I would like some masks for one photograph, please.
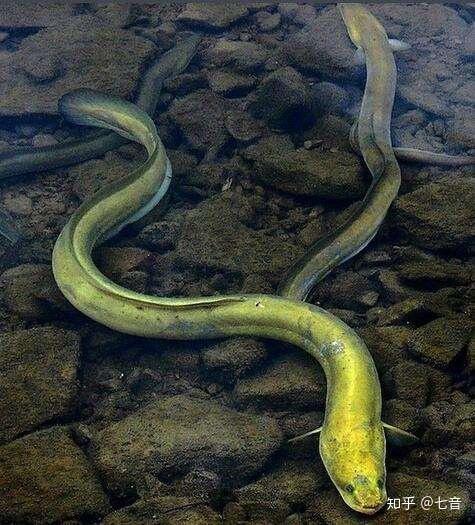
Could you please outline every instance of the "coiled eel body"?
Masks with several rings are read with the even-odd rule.
[[[35,173],[51,169],[63,167],[96,158],[127,143],[128,139],[113,132],[108,131],[99,133],[85,139],[75,140],[47,147],[16,149],[0,154],[0,180],[22,175]],[[155,113],[163,83],[167,79],[181,73],[187,66],[194,55],[201,38],[196,33],[185,37],[173,48],[156,59],[147,70],[140,82],[136,104],[151,116]],[[5,217],[0,215],[0,234],[11,242],[15,243],[21,238],[21,234],[12,222]]]
[[[81,90],[64,96],[60,104],[61,112],[73,122],[109,128],[144,145],[148,153],[148,160],[130,175],[102,189],[75,212],[59,236],[53,252],[53,269],[55,278],[62,292],[75,307],[91,318],[115,330],[141,336],[174,339],[197,339],[244,335],[273,338],[299,346],[314,357],[323,367],[328,383],[325,419],[320,436],[320,452],[328,473],[344,497],[351,496],[351,507],[361,512],[373,513],[385,503],[385,440],[381,418],[381,396],[378,378],[372,359],[362,340],[340,320],[316,306],[275,296],[261,295],[242,295],[187,298],[160,298],[136,293],[117,285],[104,276],[93,263],[91,254],[94,247],[126,224],[138,218],[157,201],[157,192],[163,192],[170,175],[170,166],[164,149],[151,119],[137,107],[122,100],[108,97],[96,92]]]

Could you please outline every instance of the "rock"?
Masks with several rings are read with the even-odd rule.
[[[379,372],[387,371],[401,361],[405,362],[408,356],[406,349],[408,340],[411,334],[411,330],[405,327],[393,326],[387,326],[381,327],[371,326],[357,331],[365,342],[369,349]]]
[[[453,179],[449,182],[430,183],[414,191],[396,199],[394,206],[395,218],[395,225],[401,229],[406,237],[418,247],[437,250],[452,249],[469,250],[475,239],[473,227],[474,219],[472,202],[475,202],[475,180],[467,179]]]
[[[256,14],[256,20],[261,31],[265,32],[269,32],[275,30],[280,26],[281,20],[281,16],[279,12],[273,13],[269,13],[265,11],[261,11]]]
[[[464,40],[464,52],[467,56],[471,56],[475,55],[475,23],[472,23],[472,24],[466,34]]]
[[[353,154],[345,152],[325,152],[301,149],[295,150],[289,138],[275,135],[264,139],[243,151],[244,158],[253,162],[257,180],[261,183],[281,191],[297,195],[335,199],[352,199],[362,197],[365,192],[365,186],[362,167],[358,158]]]
[[[44,319],[49,318],[59,310],[64,311],[72,311],[72,308],[63,296],[57,287],[50,266],[41,264],[25,264],[10,269],[4,272],[0,278],[0,289],[3,288],[3,294],[8,308],[22,317],[29,319]]]
[[[468,266],[458,263],[450,263],[438,258],[433,260],[429,260],[411,261],[398,265],[398,273],[405,282],[430,290],[440,287],[463,285],[468,285],[472,280],[471,270]]]
[[[290,129],[306,127],[312,123],[313,115],[311,104],[309,88],[301,74],[291,67],[285,67],[276,70],[264,78],[257,90],[257,98],[254,108],[254,115],[264,119],[270,126],[285,129]]]
[[[252,502],[257,503],[268,501],[278,500],[283,501],[293,507],[300,506],[305,506],[312,497],[326,482],[326,474],[314,464],[294,462],[286,462],[270,473],[262,477],[255,482],[238,489],[236,493],[238,503],[245,508]]]
[[[168,115],[171,120],[178,128],[191,147],[197,150],[206,152],[213,148],[214,149],[218,148],[223,145],[227,138],[227,131],[224,123],[226,103],[221,97],[211,92],[204,90],[199,90],[183,98],[175,100],[172,104],[170,109]],[[202,111],[206,108],[205,112]]]
[[[83,452],[75,445],[66,429],[58,427],[53,428],[32,434],[0,447],[0,513],[4,523],[44,524],[56,522],[66,523],[67,519],[98,519],[110,510],[108,500]]]
[[[226,381],[233,381],[237,378],[242,376],[262,364],[267,356],[266,348],[262,342],[247,338],[234,338],[214,344],[203,353],[202,357],[204,365],[211,371],[213,376],[216,375]]]
[[[418,437],[422,424],[422,417],[421,410],[415,407],[409,402],[398,399],[390,399],[384,403],[383,407],[382,416],[383,421],[400,429],[414,434]]]
[[[258,274],[275,279],[279,278],[283,269],[288,267],[293,257],[297,256],[295,247],[291,243],[248,226],[253,224],[254,213],[249,201],[236,192],[228,191],[204,202],[187,214],[175,253],[178,264],[182,267],[218,272],[222,272],[226,275],[248,276]]]
[[[259,121],[255,119],[247,112],[236,109],[227,111],[226,116],[225,123],[227,131],[234,139],[244,143],[253,141],[262,136],[264,127]]]
[[[294,408],[299,409],[308,409],[321,408],[325,401],[325,379],[318,365],[314,360],[306,359],[299,355],[294,357],[288,357],[279,359],[266,370],[252,377],[239,379],[234,390],[234,397],[239,406],[254,406],[278,408],[289,410]]]
[[[385,386],[389,396],[412,403],[413,406],[420,408],[425,406],[429,395],[429,379],[430,371],[429,367],[409,361],[401,361],[390,368],[383,378],[383,382]]]
[[[147,248],[163,252],[164,251],[172,250],[176,245],[181,226],[178,222],[166,221],[162,221],[150,224],[141,231],[138,237],[139,242]]]
[[[32,199],[26,195],[21,194],[15,195],[7,193],[3,201],[3,204],[6,210],[13,214],[20,215],[30,215],[32,212]]]
[[[132,494],[145,477],[184,473],[192,469],[212,470],[227,480],[255,475],[281,444],[281,435],[276,423],[268,417],[241,413],[222,406],[215,402],[179,395],[159,399],[120,421],[107,427],[95,437],[92,452],[94,459],[110,490],[117,494]]]
[[[218,67],[227,67],[233,70],[252,72],[261,69],[269,56],[268,51],[261,45],[253,42],[231,41],[220,39],[215,45],[208,50],[206,59],[211,63]]]
[[[104,159],[94,159],[69,168],[67,173],[71,178],[73,182],[72,187],[74,194],[82,201],[90,197],[97,191],[105,185],[118,180],[125,176],[131,170],[133,165],[137,163],[137,158],[133,161],[127,160],[120,156],[115,152],[109,152],[105,154]]]
[[[470,338],[470,335],[473,329],[473,324],[467,316],[460,316],[451,319],[445,318],[439,318],[419,328],[413,332],[408,342],[408,348],[411,353],[423,361],[443,369],[448,367],[460,354],[464,349]]]
[[[266,519],[271,523],[282,523],[287,515],[291,514],[291,509],[303,507],[310,501],[314,493],[319,490],[325,480],[323,471],[311,465],[294,462],[285,463],[269,474],[261,478],[256,482],[241,488],[236,491],[237,502],[241,508],[245,510],[250,521]]]
[[[102,271],[113,279],[122,276],[128,272],[149,268],[153,260],[152,255],[149,251],[133,247],[101,247],[98,251],[96,258],[97,263]]]
[[[207,77],[210,87],[213,92],[227,96],[239,96],[244,94],[250,90],[255,85],[257,80],[256,77],[249,75],[245,75],[227,71],[217,70],[212,70],[208,72]]]
[[[318,296],[320,300],[325,299],[331,307],[353,310],[360,310],[370,306],[374,306],[379,297],[372,282],[367,278],[355,271],[346,271],[338,274],[334,280],[324,288],[329,288],[325,293],[318,292]],[[320,288],[324,287],[323,284]]]
[[[31,431],[46,422],[69,414],[77,392],[77,370],[79,362],[79,338],[76,333],[52,327],[37,327],[9,333],[0,334],[0,368],[2,372],[0,376],[0,442],[5,442],[27,431]]]
[[[187,3],[183,11],[178,15],[177,20],[181,23],[188,26],[205,29],[225,29],[248,14],[248,10],[244,5],[234,4],[227,6],[226,10],[219,5],[196,3]]]
[[[54,136],[50,134],[40,133],[33,137],[32,144],[35,147],[44,147],[51,146],[58,143],[58,142]]]
[[[135,88],[139,75],[139,68],[152,52],[153,44],[136,36],[131,32],[121,29],[68,21],[65,25],[46,28],[22,40],[16,52],[0,54],[0,95],[2,99],[1,115],[12,116],[27,113],[57,113],[57,102],[62,95],[78,87],[91,88],[128,99]],[[110,64],[107,68],[102,67],[104,63]],[[108,60],[113,55],[114,61]]]
[[[312,86],[311,92],[311,96],[314,108],[320,113],[323,114],[330,113],[336,115],[343,115],[347,113],[353,101],[347,90],[340,86],[330,82],[318,82]]]
[[[151,495],[143,498],[131,505],[115,511],[110,514],[102,521],[103,525],[149,525],[152,523],[159,523],[169,525],[220,525],[221,521],[218,514],[211,508],[203,504],[197,504],[193,498],[180,496],[171,496]]]
[[[320,75],[325,75],[331,78],[350,79],[354,69],[354,55],[355,51],[346,33],[346,29],[336,8],[332,7],[326,7],[318,13],[314,20],[313,20],[298,32],[292,35],[284,45],[284,51],[292,64],[298,69]]]
[[[442,400],[431,404],[425,409],[424,414],[425,422],[429,427],[424,437],[424,443],[431,445],[436,445],[444,447],[451,446],[456,446],[465,447],[467,443],[471,443],[475,438],[475,428],[473,424],[475,415],[474,404],[467,399],[457,403]]]

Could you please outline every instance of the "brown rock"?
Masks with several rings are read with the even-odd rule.
[[[83,452],[75,445],[66,429],[58,427],[32,434],[0,447],[0,514],[4,523],[45,524],[56,522],[66,523],[68,519],[99,518],[110,510],[109,502]]]
[[[55,418],[67,416],[70,412],[77,392],[77,384],[76,380],[79,357],[79,338],[76,333],[52,327],[38,327],[0,335],[0,368],[3,372],[0,376],[0,441],[4,442]]]

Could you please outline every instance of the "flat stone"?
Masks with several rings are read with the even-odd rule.
[[[63,26],[46,28],[22,40],[17,51],[0,54],[0,95],[2,99],[1,115],[10,116],[28,113],[57,113],[58,99],[65,93],[78,87],[91,88],[124,98],[130,98],[139,78],[139,68],[149,56],[154,48],[152,42],[139,38],[131,32],[117,28],[96,26],[90,24],[69,22]],[[103,64],[108,62],[108,67],[104,69]]]
[[[311,124],[313,115],[309,88],[302,75],[292,67],[284,67],[274,71],[264,78],[257,90],[256,95],[257,99],[254,105],[254,115],[264,119],[271,126],[285,129],[290,128],[300,128],[305,127]]]
[[[235,109],[231,109],[227,111],[225,121],[226,128],[229,134],[235,139],[244,143],[253,141],[262,136],[264,132],[264,125],[258,120],[254,118],[246,111]]]
[[[71,519],[97,519],[109,512],[110,505],[92,468],[83,452],[72,440],[67,430],[60,427],[53,428],[32,434],[0,447],[0,515],[5,523],[39,524],[64,523]]]
[[[466,443],[472,442],[475,438],[475,427],[473,423],[475,416],[475,408],[472,401],[463,399],[455,402],[444,400],[435,402],[425,408],[424,415],[427,430],[424,436],[424,443],[431,445],[437,445],[441,447],[465,447]]]
[[[233,72],[218,70],[210,70],[207,75],[208,81],[212,91],[225,96],[240,95],[250,90],[255,85],[257,80],[255,76],[239,74]]]
[[[0,334],[0,408],[0,442],[5,442],[50,420],[69,415],[77,392],[77,372],[79,361],[79,336],[74,332],[46,326]]]
[[[228,67],[234,70],[251,72],[259,70],[264,64],[269,57],[269,53],[264,46],[253,42],[231,41],[220,39],[207,52],[207,58],[210,63],[218,67]]]
[[[262,363],[267,356],[267,352],[263,343],[249,338],[233,338],[214,344],[203,353],[202,357],[204,365],[215,375],[216,374],[224,380],[231,381],[250,372]]]
[[[215,149],[223,145],[228,136],[224,122],[225,118],[226,100],[211,91],[203,90],[199,90],[185,97],[174,101],[168,113],[169,118],[178,128],[192,148],[207,152],[211,149]],[[202,110],[206,107],[206,111]]]
[[[475,180],[467,179],[454,179],[450,181],[435,183],[430,183],[412,192],[399,197],[394,204],[395,224],[411,242],[422,248],[436,249],[460,249],[466,251],[472,246],[475,239],[475,234],[473,228],[473,202],[475,202]]]
[[[131,494],[146,476],[158,476],[168,473],[180,474],[195,469],[211,470],[226,479],[256,475],[281,443],[281,433],[275,421],[267,417],[237,412],[212,401],[179,395],[163,398],[153,402],[126,418],[105,428],[94,439],[92,453],[97,466],[101,472],[109,489],[119,494]]]
[[[288,410],[292,408],[303,409],[312,409],[324,407],[325,397],[325,380],[317,362],[308,358],[304,359],[301,355],[293,357],[280,359],[274,363],[267,369],[252,377],[238,380],[233,394],[236,401],[239,405],[246,406],[276,407]]]
[[[206,29],[225,29],[248,14],[248,10],[244,5],[234,4],[228,5],[225,10],[221,5],[216,4],[192,3],[187,3],[183,11],[178,15],[177,20],[183,24],[188,26]]]
[[[282,191],[297,195],[336,199],[352,199],[362,197],[365,192],[365,185],[362,166],[359,160],[354,154],[346,152],[337,152],[300,149],[296,151],[288,137],[275,135],[264,139],[243,151],[243,156],[248,160],[253,161],[256,179],[263,184]]]
[[[435,366],[442,368],[447,368],[460,354],[464,349],[469,340],[473,328],[473,324],[467,316],[461,316],[450,319],[440,318],[435,320],[421,327],[414,331],[408,343],[409,351],[418,358]]]
[[[300,251],[290,242],[250,227],[253,223],[254,212],[250,202],[238,193],[227,191],[203,202],[187,214],[184,223],[175,253],[178,262],[181,267],[228,273],[243,276],[261,274],[267,278],[280,278],[282,271],[288,267],[293,257],[300,255]]]
[[[61,293],[57,286],[52,273],[51,266],[43,264],[25,264],[6,270],[0,277],[0,290],[2,290],[5,301],[9,310],[17,314],[26,319],[49,319],[59,311],[70,311],[73,309]]]
[[[325,75],[331,78],[351,78],[354,70],[354,56],[355,50],[347,35],[345,27],[337,8],[332,6],[322,9],[313,20],[299,31],[293,34],[284,45],[284,50],[292,65],[298,69],[308,72]]]

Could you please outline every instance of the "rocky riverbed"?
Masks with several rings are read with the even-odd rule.
[[[0,188],[0,209],[26,233],[26,241],[15,247],[0,243],[0,524],[236,524],[468,523],[473,464],[474,412],[469,380],[474,364],[470,301],[473,261],[475,183],[470,168],[445,168],[402,164],[402,188],[380,232],[368,248],[320,282],[313,301],[337,315],[360,333],[373,354],[382,384],[384,420],[422,437],[411,449],[388,449],[388,492],[394,498],[414,497],[414,507],[387,510],[368,520],[347,509],[325,472],[312,438],[289,446],[285,440],[319,426],[323,416],[326,382],[318,365],[298,350],[276,342],[239,338],[221,341],[171,342],[130,337],[107,330],[74,311],[57,290],[50,268],[53,243],[75,207],[97,189],[131,170],[142,158],[139,148],[129,145],[80,165],[3,182]],[[186,72],[166,83],[155,119],[175,171],[170,203],[165,214],[153,213],[98,250],[96,259],[104,273],[131,289],[163,296],[275,291],[281,275],[311,244],[346,218],[368,185],[369,175],[346,139],[364,90],[365,72],[353,62],[354,51],[335,6],[261,3],[228,5],[186,4],[179,6],[22,2],[0,6],[0,152],[19,146],[43,146],[80,136],[88,131],[65,124],[57,115],[58,97],[76,87],[90,87],[133,100],[140,77],[152,59],[171,47],[185,31],[203,34],[199,50]],[[392,127],[394,144],[456,154],[475,148],[472,65],[475,52],[474,5],[388,4],[371,7],[391,36],[411,43],[412,49],[396,54],[399,75]],[[423,496],[458,501],[456,508],[421,510]]]

